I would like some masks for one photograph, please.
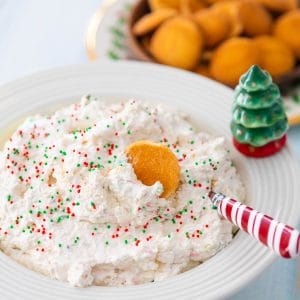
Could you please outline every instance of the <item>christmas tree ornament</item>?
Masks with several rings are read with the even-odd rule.
[[[264,157],[272,155],[282,149],[286,142],[286,132],[288,128],[288,122],[280,92],[276,84],[273,83],[270,74],[262,69],[258,66],[254,64],[245,74],[241,76],[239,83],[235,90],[234,103],[232,109],[232,114],[231,131],[233,135],[233,142],[236,148],[242,153],[247,156],[254,157]]]

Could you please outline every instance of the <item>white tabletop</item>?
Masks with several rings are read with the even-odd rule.
[[[0,0],[0,84],[34,72],[67,64],[83,63],[88,61],[84,45],[84,35],[89,19],[102,2],[102,0]],[[231,299],[286,299],[291,300],[300,298],[300,280],[297,274],[297,262],[279,259],[258,278]],[[300,127],[289,130],[289,140],[300,162]]]

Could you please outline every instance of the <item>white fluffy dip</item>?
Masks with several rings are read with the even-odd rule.
[[[82,287],[92,285],[122,286],[158,281],[187,270],[210,258],[231,242],[233,226],[227,221],[222,220],[208,198],[208,194],[212,187],[216,191],[244,201],[245,189],[230,158],[230,154],[223,137],[214,137],[195,130],[184,114],[171,111],[163,106],[133,100],[116,103],[105,103],[86,96],[81,102],[62,109],[50,116],[36,116],[28,118],[16,131],[6,143],[0,155],[0,247],[3,252],[26,267],[56,279],[69,282],[73,285]],[[175,195],[167,199],[159,198],[163,187],[159,181],[152,186],[143,185],[137,178],[131,165],[123,152],[127,146],[138,140],[146,140],[167,145],[178,159],[181,171],[180,185]]]

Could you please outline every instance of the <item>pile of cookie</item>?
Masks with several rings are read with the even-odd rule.
[[[156,62],[196,72],[200,74],[217,80],[230,86],[235,86],[238,82],[240,76],[252,65],[257,64],[267,71],[275,78],[291,72],[300,59],[300,12],[298,0],[147,0],[151,11],[142,17],[134,24],[132,31],[147,54]]]

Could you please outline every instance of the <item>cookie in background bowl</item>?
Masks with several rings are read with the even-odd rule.
[[[284,1],[278,0],[238,0],[234,1],[224,0],[140,0],[132,9],[129,19],[129,45],[135,57],[140,60],[168,65],[197,73],[216,80],[231,87],[236,85],[240,76],[253,64],[259,65],[271,74],[284,92],[299,79],[300,50],[298,26],[300,22],[300,14],[299,3],[295,0]],[[233,53],[239,53],[236,55],[225,52],[228,44],[236,44],[231,47]],[[221,55],[224,59],[223,63],[218,63],[218,59]],[[231,42],[235,38],[245,42]]]

